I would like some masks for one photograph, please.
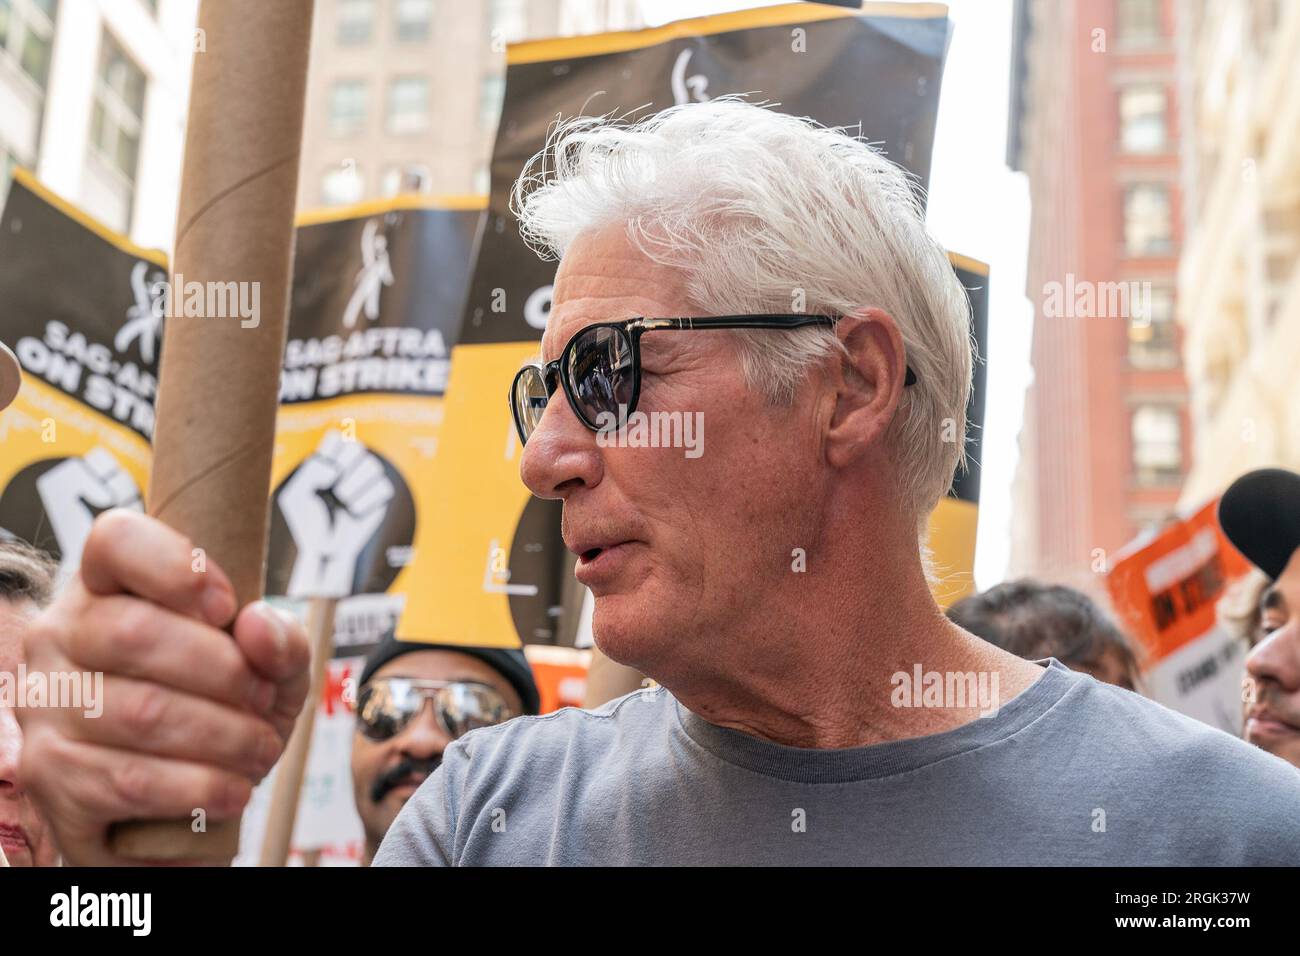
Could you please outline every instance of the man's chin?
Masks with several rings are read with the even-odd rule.
[[[381,803],[387,808],[391,808],[394,817],[397,815],[418,789],[419,783],[413,784],[402,784],[391,789],[382,799]]]
[[[596,600],[592,623],[593,639],[598,649],[611,661],[646,672],[647,667],[652,667],[662,644],[669,641],[670,637],[658,616],[645,606],[644,602],[631,595],[607,595]]]
[[[20,849],[11,847],[6,845],[3,849],[7,863],[11,867],[17,868],[24,867],[32,867],[36,865],[31,851],[25,848]]]

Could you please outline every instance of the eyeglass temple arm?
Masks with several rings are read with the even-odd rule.
[[[685,317],[638,320],[634,325],[642,331],[652,331],[659,328],[690,329],[741,329],[746,328],[791,329],[813,325],[825,325],[833,327],[838,320],[836,316],[788,314],[768,314],[707,317]],[[917,378],[909,363],[906,369],[904,387],[916,384]]]

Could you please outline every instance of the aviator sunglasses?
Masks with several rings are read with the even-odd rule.
[[[473,681],[445,681],[395,677],[373,679],[363,687],[358,696],[356,711],[359,729],[366,738],[378,741],[389,739],[402,732],[420,713],[426,699],[431,700],[438,725],[453,740],[476,728],[498,724],[515,716],[504,698],[490,685]]]
[[[582,329],[570,339],[560,356],[550,363],[529,363],[518,371],[510,388],[510,407],[519,438],[524,445],[537,427],[556,388],[561,387],[575,415],[590,431],[601,432],[600,416],[608,414],[617,422],[621,406],[628,416],[635,411],[641,388],[640,338],[647,332],[661,330],[763,329],[785,331],[816,325],[834,326],[838,317],[802,314],[757,314],[702,317],[655,318],[638,317],[624,321],[593,324]],[[911,386],[917,379],[908,366],[904,385]]]

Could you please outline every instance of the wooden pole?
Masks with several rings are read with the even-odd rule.
[[[191,538],[196,573],[213,560],[231,577],[240,607],[261,596],[264,577],[272,452],[292,274],[294,222],[313,0],[202,0],[198,23],[202,46],[195,54],[174,254],[172,285],[165,326],[147,511]],[[137,860],[201,859],[228,862],[238,849],[238,820],[207,823],[205,832],[194,832],[203,808],[194,808],[194,820],[122,823],[110,832],[110,846],[118,855]],[[241,306],[237,315],[229,315],[232,287]],[[192,289],[204,291],[194,316]]]
[[[311,685],[306,704],[298,717],[290,739],[276,771],[259,866],[284,866],[288,859],[304,775],[310,749],[316,714],[324,688],[329,662],[333,653],[333,627],[336,598],[311,598],[308,605],[307,628],[312,647]]]

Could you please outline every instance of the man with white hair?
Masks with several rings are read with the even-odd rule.
[[[526,238],[561,259],[540,362],[521,369],[510,390],[526,483],[537,496],[562,500],[565,544],[578,555],[577,577],[595,593],[593,632],[602,651],[659,683],[592,711],[569,709],[472,731],[448,746],[440,767],[407,803],[379,850],[375,864],[1256,864],[1300,861],[1300,775],[1283,762],[1206,726],[1051,662],[1024,662],[949,623],[930,595],[922,540],[926,519],[963,457],[961,428],[971,372],[967,303],[942,249],[927,236],[907,177],[862,141],[771,110],[725,99],[670,109],[632,126],[587,118],[561,127],[519,183],[515,204]],[[234,643],[220,635],[236,611],[221,577],[202,590],[185,578],[189,544],[144,516],[102,517],[86,549],[79,580],[34,627],[28,653],[47,664],[92,661],[125,676],[93,729],[30,711],[31,784],[70,860],[115,863],[103,840],[109,821],[139,815],[186,817],[196,805],[233,813],[276,755],[303,692],[304,637],[257,608],[234,620]],[[627,440],[635,417],[700,414],[707,438],[690,450]]]
[[[524,449],[520,474],[535,496],[563,500],[563,540],[579,557],[575,575],[594,592],[593,635],[602,652],[659,683],[598,708],[516,720],[460,738],[390,829],[375,864],[1228,864],[1300,862],[1300,775],[1218,731],[1060,666],[1022,661],[949,623],[931,597],[920,536],[962,457],[962,426],[972,364],[966,299],[943,250],[924,232],[921,211],[904,173],[865,144],[809,122],[735,100],[672,108],[633,126],[584,119],[561,128],[516,188],[515,207],[526,239],[561,258],[541,358],[516,377],[510,399]],[[703,413],[703,455],[613,441],[600,427],[636,414]]]

